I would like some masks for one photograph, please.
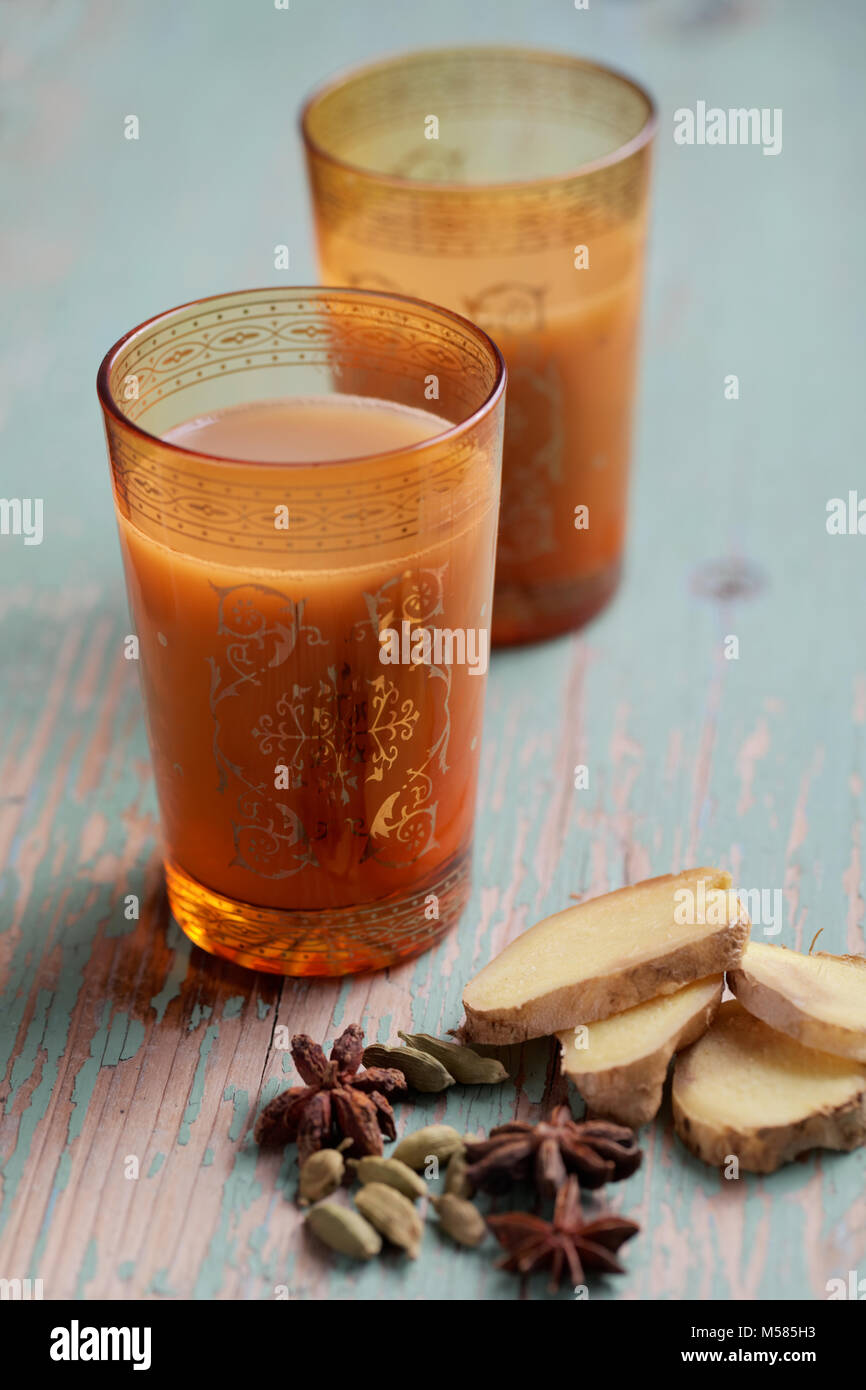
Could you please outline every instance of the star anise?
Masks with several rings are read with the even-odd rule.
[[[579,1184],[576,1177],[570,1176],[558,1191],[552,1222],[529,1213],[511,1212],[487,1217],[487,1221],[496,1238],[508,1254],[500,1263],[502,1268],[524,1275],[539,1267],[549,1266],[551,1270],[551,1291],[558,1288],[566,1272],[573,1285],[584,1284],[584,1270],[597,1270],[608,1273],[624,1273],[613,1252],[641,1229],[635,1222],[607,1212],[585,1222],[581,1209]]]
[[[353,1023],[335,1040],[329,1061],[321,1047],[305,1034],[294,1035],[291,1046],[292,1057],[305,1085],[282,1092],[263,1109],[255,1125],[255,1139],[261,1144],[283,1145],[297,1139],[300,1163],[320,1148],[335,1147],[345,1138],[352,1142],[346,1149],[348,1156],[382,1155],[383,1137],[396,1138],[394,1114],[386,1095],[407,1089],[404,1075],[396,1069],[372,1067],[359,1071],[364,1044],[363,1030]]]
[[[534,1124],[516,1121],[493,1128],[487,1139],[466,1141],[466,1154],[469,1179],[475,1189],[496,1194],[506,1191],[515,1181],[532,1179],[541,1197],[551,1198],[561,1189],[569,1173],[577,1174],[585,1188],[590,1189],[630,1176],[640,1165],[642,1154],[632,1129],[602,1120],[576,1122],[567,1103],[554,1108],[549,1120]]]

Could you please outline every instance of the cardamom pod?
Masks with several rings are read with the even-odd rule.
[[[447,1165],[445,1184],[445,1193],[460,1198],[466,1199],[473,1195],[474,1189],[468,1175],[468,1165],[462,1148],[452,1155]]]
[[[354,1171],[360,1183],[365,1186],[375,1181],[391,1186],[407,1197],[413,1200],[427,1195],[427,1186],[423,1179],[404,1163],[397,1159],[370,1155],[357,1160],[350,1160],[350,1166]]]
[[[449,1160],[455,1152],[463,1149],[463,1139],[453,1127],[446,1125],[431,1125],[405,1135],[391,1155],[416,1171],[423,1169],[430,1158],[435,1158],[441,1163]]]
[[[484,1240],[487,1230],[486,1222],[478,1209],[469,1201],[448,1193],[442,1196],[434,1199],[440,1226],[456,1242],[463,1245],[473,1247],[478,1245]]]
[[[342,1153],[335,1149],[322,1149],[311,1154],[301,1166],[299,1182],[299,1205],[306,1205],[331,1195],[341,1184],[346,1169]]]
[[[381,1252],[382,1242],[376,1229],[357,1211],[331,1202],[323,1202],[311,1208],[305,1219],[305,1223],[322,1242],[335,1251],[366,1261]]]
[[[454,1084],[454,1078],[442,1063],[426,1052],[409,1047],[391,1047],[373,1043],[365,1049],[362,1060],[366,1066],[395,1068],[402,1072],[409,1086],[418,1091],[430,1093],[440,1092]]]
[[[508,1079],[508,1073],[502,1063],[496,1059],[481,1056],[470,1047],[424,1034],[412,1035],[400,1031],[399,1035],[408,1046],[436,1058],[460,1084],[498,1084]]]
[[[419,1250],[423,1233],[423,1222],[412,1202],[394,1187],[378,1182],[373,1182],[361,1188],[355,1197],[356,1206],[365,1218],[393,1244],[405,1250],[412,1259],[416,1258]]]

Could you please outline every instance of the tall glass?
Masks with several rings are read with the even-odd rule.
[[[282,288],[229,294],[172,309],[130,332],[105,357],[98,378],[164,838],[167,885],[173,913],[193,942],[244,965],[290,975],[331,975],[384,966],[425,949],[458,920],[467,895],[491,605],[504,402],[504,364],[486,334],[450,311],[395,296],[347,290]],[[259,409],[283,419],[299,411],[315,435],[357,420],[351,457],[323,457],[322,447],[291,463],[217,456],[165,439],[186,421],[228,422],[237,432]],[[376,451],[369,442],[402,422],[424,438]]]
[[[493,636],[502,643],[528,641],[579,626],[603,607],[618,586],[622,559],[652,136],[657,122],[651,98],[630,80],[602,67],[566,55],[495,47],[419,51],[357,70],[314,94],[301,115],[323,281],[423,295],[460,311],[485,328],[503,349],[509,373]]]

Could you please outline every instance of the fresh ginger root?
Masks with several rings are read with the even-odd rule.
[[[558,1033],[562,1051],[562,1071],[576,1086],[593,1114],[635,1128],[651,1120],[660,1108],[669,1061],[677,1050],[695,1041],[707,1030],[719,1007],[725,979],[721,974],[689,984],[672,994],[662,995],[606,1019]]]
[[[847,1151],[866,1143],[866,1066],[805,1047],[748,1013],[737,1000],[723,1002],[710,1029],[676,1058],[672,1094],[675,1130],[688,1149],[705,1162],[720,1167],[736,1157],[742,1170],[768,1174],[806,1150],[818,1147]]]
[[[850,955],[837,956],[822,952],[806,955],[778,946],[752,942],[748,946],[738,967],[729,973],[729,985],[743,1006],[756,1017],[808,1047],[866,1063],[866,957]]]
[[[466,1041],[493,1044],[518,1042],[568,1029],[578,1021],[588,1024],[628,1010],[650,998],[675,992],[687,984],[737,966],[750,930],[748,918],[732,891],[730,874],[713,868],[699,868],[651,879],[587,901],[541,921],[513,941],[468,984],[462,996],[467,1020],[463,1031]]]

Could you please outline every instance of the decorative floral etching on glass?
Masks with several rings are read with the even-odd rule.
[[[359,612],[341,649],[323,637],[309,599],[295,600],[279,589],[253,582],[217,590],[219,651],[209,659],[213,748],[218,794],[230,801],[236,865],[266,878],[290,878],[310,866],[345,874],[352,864],[370,860],[396,868],[415,863],[437,845],[433,771],[447,771],[452,668],[428,665],[383,668],[380,662],[379,631],[408,622],[414,628],[424,626],[443,611],[443,581],[447,567],[408,569],[359,599]],[[221,720],[225,702],[231,701],[231,722]]]

